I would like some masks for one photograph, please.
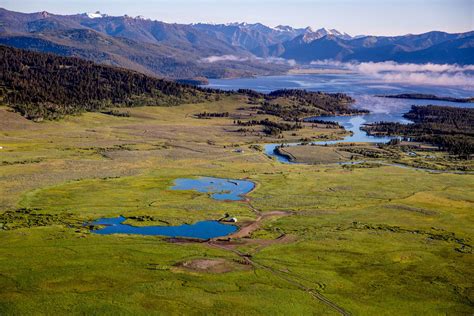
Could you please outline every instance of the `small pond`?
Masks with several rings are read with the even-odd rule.
[[[112,234],[127,234],[150,235],[155,235],[171,237],[184,237],[206,239],[220,237],[228,235],[236,231],[238,227],[234,225],[224,224],[217,221],[202,221],[191,225],[185,224],[178,226],[134,226],[122,223],[127,219],[124,216],[113,218],[103,218],[93,222],[89,225],[104,225],[104,228],[96,230],[92,230],[92,233],[105,235]]]
[[[255,186],[254,182],[243,180],[224,179],[209,177],[201,177],[196,179],[186,178],[182,178],[175,180],[175,185],[171,188],[174,190],[193,190],[204,193],[211,193],[211,198],[218,200],[226,200],[239,201],[244,199],[244,195],[252,191]]]

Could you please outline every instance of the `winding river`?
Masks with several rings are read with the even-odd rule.
[[[270,92],[277,89],[305,89],[310,91],[341,92],[351,95],[356,101],[353,107],[370,110],[370,114],[351,116],[337,116],[317,117],[306,119],[310,121],[313,119],[337,122],[352,134],[341,140],[327,141],[318,141],[313,143],[319,145],[355,142],[383,143],[389,141],[392,137],[378,137],[368,135],[359,128],[364,124],[382,121],[408,123],[403,114],[410,110],[411,105],[447,105],[461,107],[474,107],[474,104],[440,101],[378,98],[376,95],[408,93],[421,93],[455,97],[472,97],[471,89],[464,87],[442,87],[411,84],[381,83],[367,76],[355,74],[313,74],[311,75],[294,75],[231,79],[210,80],[208,87],[217,88],[225,90],[250,89],[262,92]],[[95,226],[99,225],[104,227],[92,231],[96,234],[127,234],[156,235],[172,237],[186,237],[206,239],[226,236],[238,230],[237,226],[214,221],[202,221],[190,225],[186,224],[177,226],[135,226],[124,224],[126,218],[122,216],[114,218],[103,218],[88,224]],[[172,190],[193,190],[209,194],[211,198],[218,200],[239,201],[245,199],[245,195],[255,188],[253,182],[242,180],[224,179],[208,177],[182,178],[176,180]],[[265,151],[267,155],[274,157],[283,163],[291,163],[286,156],[276,154],[273,149],[282,144],[265,144]],[[284,145],[294,146],[300,143],[291,143]]]
[[[341,92],[351,96],[356,100],[353,107],[369,110],[369,114],[353,116],[332,116],[308,118],[308,122],[312,119],[337,122],[352,134],[341,140],[329,141],[318,141],[313,143],[319,145],[355,142],[386,143],[392,137],[382,137],[370,136],[359,128],[364,124],[383,121],[392,122],[408,123],[409,121],[403,118],[403,114],[409,111],[412,105],[446,105],[458,107],[474,107],[474,103],[462,103],[442,101],[426,100],[392,99],[379,97],[375,95],[399,94],[404,93],[420,93],[462,98],[467,97],[472,97],[472,92],[469,87],[455,86],[440,86],[413,84],[387,83],[366,75],[358,74],[307,74],[303,75],[290,75],[232,79],[218,79],[210,80],[208,87],[226,90],[249,89],[267,93],[277,89],[305,89],[309,91],[321,91],[330,93]],[[265,144],[265,153],[283,163],[291,163],[287,157],[273,153],[275,149],[279,144]],[[292,146],[300,143],[290,143],[285,145]]]
[[[393,137],[383,136],[370,136],[359,128],[363,125],[369,122],[381,121],[376,117],[380,117],[380,115],[368,114],[367,115],[349,116],[338,116],[316,117],[307,119],[306,121],[310,121],[313,119],[337,122],[347,130],[351,132],[351,135],[346,136],[343,140],[323,141],[318,141],[312,142],[312,144],[321,145],[330,145],[340,143],[365,142],[372,143],[386,143]],[[283,163],[292,163],[288,158],[288,157],[275,153],[275,148],[282,144],[265,144],[264,147],[265,153],[269,156],[274,157],[279,161]],[[286,143],[285,146],[295,146],[301,143]],[[408,121],[402,117],[396,121],[407,123]]]

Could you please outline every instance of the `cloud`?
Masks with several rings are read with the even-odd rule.
[[[219,56],[211,56],[204,58],[201,59],[202,62],[212,63],[224,61],[248,61],[249,59],[249,57],[241,57],[234,55],[223,55]]]
[[[474,65],[461,66],[457,65],[447,64],[435,64],[431,63],[423,64],[417,64],[407,63],[401,64],[391,61],[385,62],[368,62],[355,64],[354,63],[352,67],[358,70],[363,73],[369,73],[392,72],[423,72],[446,73],[453,73],[469,71],[474,71]]]
[[[288,60],[289,59],[280,58],[276,57],[262,58],[254,56],[247,56],[225,55],[218,56],[211,56],[204,58],[200,60],[201,62],[210,63],[220,62],[224,61],[239,62],[260,62],[272,64],[278,64],[292,66],[296,66],[296,61],[292,59]]]
[[[345,63],[336,61],[326,60],[313,61],[311,64],[317,66],[325,66],[343,68],[367,75],[384,82],[396,83],[434,85],[445,86],[474,86],[474,65],[438,64],[429,63],[425,64],[397,63],[392,61],[382,62]]]
[[[263,58],[259,58],[259,60],[262,60],[267,63],[282,64],[286,64],[293,67],[297,64],[295,60],[293,59],[287,59],[276,57],[268,57],[268,58],[261,59]]]

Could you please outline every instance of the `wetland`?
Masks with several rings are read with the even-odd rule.
[[[352,84],[355,105],[372,111],[361,115],[336,117],[319,117],[315,120],[336,121],[345,128],[302,120],[300,129],[269,135],[257,126],[249,126],[245,132],[233,120],[281,120],[257,111],[247,96],[232,94],[208,101],[187,103],[171,107],[139,106],[128,108],[126,117],[93,111],[37,124],[0,105],[0,156],[0,204],[0,314],[47,314],[105,312],[140,315],[156,313],[226,313],[230,310],[248,314],[350,314],[471,314],[473,309],[472,240],[474,233],[473,209],[474,175],[444,172],[452,167],[472,169],[472,160],[462,160],[424,144],[379,145],[380,140],[360,130],[362,124],[389,119],[401,121],[413,102],[424,105],[432,101],[379,98],[372,100],[372,95],[394,93],[386,91],[361,91],[368,83],[354,82],[354,75],[320,75],[314,74],[272,79],[236,79],[232,82],[210,80],[211,84],[254,89],[292,88],[324,81],[314,89],[339,93]],[[301,146],[292,153],[312,159],[314,164],[286,164],[267,155],[273,145],[302,143],[327,142],[327,146]],[[388,161],[398,161],[422,168],[437,167],[438,173],[381,164]],[[469,97],[463,89],[449,88],[441,94],[454,97]],[[433,87],[410,87],[405,92],[433,93]],[[358,167],[335,164],[347,161],[370,160]],[[204,119],[195,116],[200,113],[229,113]],[[237,223],[221,223],[218,219],[236,217]],[[92,231],[83,223],[94,223],[99,226]],[[178,237],[198,237],[199,241]]]

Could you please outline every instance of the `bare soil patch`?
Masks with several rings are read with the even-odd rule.
[[[214,259],[197,259],[180,263],[176,266],[180,269],[183,269],[189,271],[195,272],[214,273],[225,273],[237,270],[244,270],[252,268],[250,265],[247,265],[240,262],[232,261],[220,258],[216,258]]]
[[[230,238],[242,238],[250,236],[250,234],[259,228],[260,226],[261,221],[267,218],[274,217],[276,217],[287,216],[291,214],[291,212],[279,211],[271,211],[273,212],[268,212],[261,214],[263,215],[258,216],[256,220],[251,222],[245,223],[242,225],[238,231],[228,236]]]

